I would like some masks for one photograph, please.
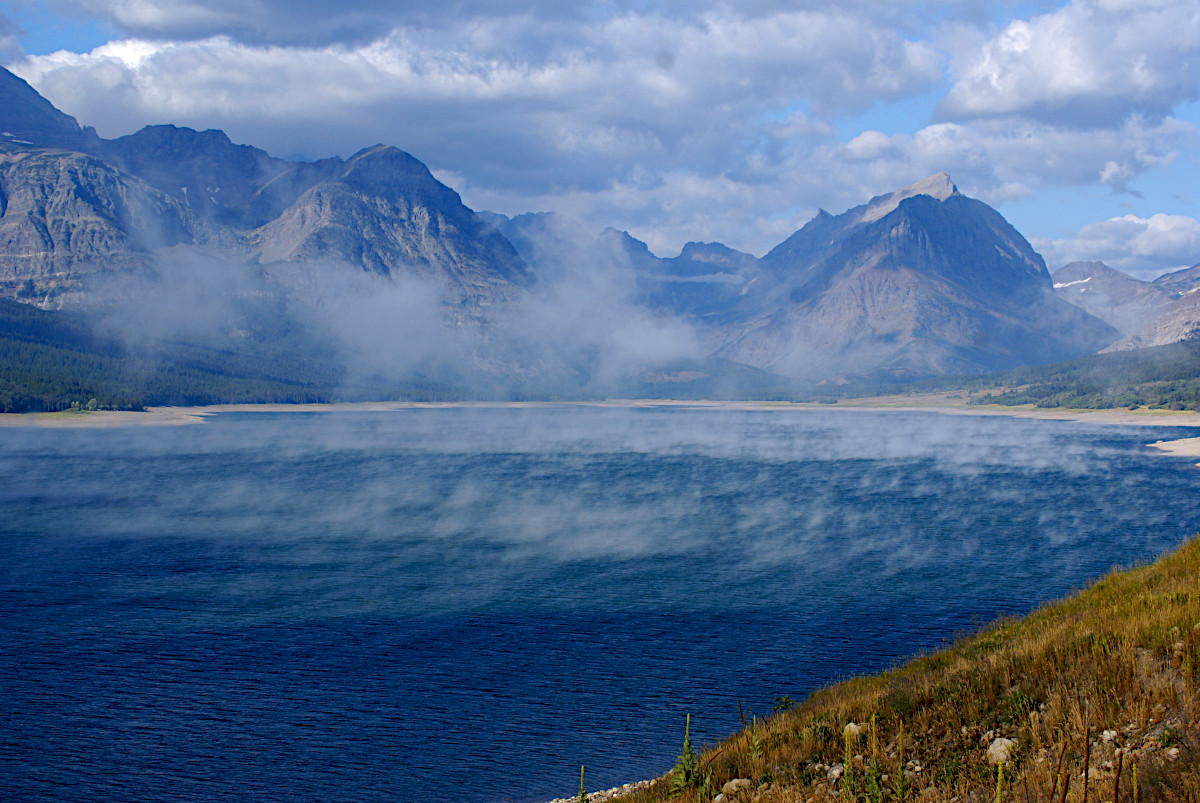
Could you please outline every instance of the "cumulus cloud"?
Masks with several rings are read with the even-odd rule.
[[[1018,115],[1055,124],[1117,126],[1133,114],[1156,120],[1167,116],[1177,104],[1200,97],[1200,6],[1189,0],[1075,0],[1065,7],[1027,20],[1014,20],[976,52],[962,55],[955,63],[956,82],[937,109],[942,120]]]
[[[331,4],[318,0],[257,0],[249,3],[238,0],[47,0],[47,5],[59,13],[100,19],[130,37],[161,40],[190,41],[225,35],[250,44],[301,45],[354,45],[375,40],[400,27],[431,30],[475,24],[480,21],[519,17],[563,26],[636,13],[649,13],[676,21],[690,22],[731,7],[727,0],[582,0],[566,3],[555,0],[457,0],[452,3],[430,3],[419,0],[348,0]],[[879,20],[883,29],[912,30],[918,19],[987,21],[987,0],[964,0],[932,7],[923,0],[846,0],[837,6],[857,18]],[[832,6],[825,0],[745,0],[736,4],[739,14],[747,18],[765,18],[796,9],[819,12]],[[675,54],[664,48],[655,59],[667,66]],[[921,14],[911,13],[913,7],[920,7]]]
[[[732,187],[749,196],[758,185],[780,181],[776,167],[789,153],[835,135],[829,117],[857,113],[877,102],[926,90],[943,76],[942,57],[935,49],[843,9],[776,11],[749,17],[714,9],[682,22],[662,14],[625,13],[569,25],[530,16],[477,17],[446,29],[399,26],[379,40],[353,46],[267,47],[222,35],[194,41],[121,40],[82,54],[65,52],[28,57],[14,70],[66,111],[110,138],[156,122],[226,130],[235,141],[256,144],[277,155],[311,158],[350,153],[375,142],[396,143],[444,175],[459,175],[501,200],[500,211],[517,212],[546,207],[515,205],[547,194],[556,210],[624,200],[696,206],[665,238],[695,239],[704,232],[682,234],[682,227],[729,205],[705,192],[691,201],[663,197],[674,189]],[[630,214],[603,221],[625,227]]]
[[[1187,216],[1156,214],[1148,218],[1127,215],[1083,226],[1074,236],[1064,239],[1034,239],[1033,244],[1045,258],[1052,270],[1073,261],[1101,261],[1117,269],[1142,279],[1153,279],[1162,274],[1200,263],[1200,221]]]
[[[1108,184],[1116,191],[1124,191],[1128,182],[1145,171],[1171,163],[1182,150],[1195,146],[1199,135],[1194,125],[1169,118],[1152,125],[1134,118],[1116,130],[1063,128],[1044,123],[980,120],[961,123],[935,123],[910,134],[885,135],[876,131],[865,131],[844,144],[827,143],[805,158],[824,179],[816,179],[822,186],[833,186],[837,178],[860,199],[867,188],[894,188],[941,171],[949,172],[963,192],[994,204],[1030,196],[1039,187]]]
[[[263,0],[249,3],[236,0],[50,0],[49,4],[61,13],[101,18],[119,30],[133,37],[184,41],[202,39],[220,35],[255,44],[314,45],[369,42],[402,22],[414,22],[430,17],[484,10],[489,7],[512,6],[499,0],[437,4],[410,2],[382,3],[377,0],[346,0],[336,3],[326,3],[319,0]],[[549,12],[554,4],[546,4]]]
[[[149,116],[173,115],[218,120],[265,117],[276,125],[323,120],[326,133],[313,132],[313,147],[341,144],[349,130],[373,129],[413,139],[422,130],[437,129],[428,139],[437,142],[457,121],[459,130],[500,130],[518,120],[523,134],[554,155],[587,159],[620,151],[635,157],[661,154],[681,160],[706,156],[712,143],[736,140],[764,112],[805,101],[822,113],[859,112],[880,99],[898,98],[927,87],[941,77],[941,56],[926,44],[906,41],[887,27],[867,25],[848,13],[800,11],[753,19],[717,12],[685,24],[656,15],[629,14],[569,28],[526,16],[473,21],[444,32],[399,27],[375,42],[355,47],[276,48],[247,45],[225,35],[197,41],[169,43],[135,40],[111,43],[86,54],[61,53],[30,59],[17,66],[21,74],[74,113],[108,127],[135,128]],[[106,100],[90,100],[93,91],[118,85],[131,89],[111,108]],[[358,113],[353,121],[340,124],[336,115],[350,108]],[[296,104],[296,91],[304,92],[305,104]]]
[[[349,0],[345,3],[216,0],[52,0],[52,7],[102,18],[130,36],[83,54],[64,52],[23,58],[13,68],[66,112],[112,137],[154,122],[213,128],[287,158],[346,156],[377,141],[399,146],[425,162],[473,207],[511,214],[550,209],[633,232],[661,255],[672,255],[688,240],[716,240],[761,255],[823,208],[836,212],[939,171],[949,171],[964,192],[993,204],[1029,197],[1043,187],[1105,185],[1116,194],[1136,195],[1139,176],[1167,165],[1198,143],[1195,126],[1171,114],[1200,88],[1200,10],[1190,1],[1081,0],[987,34],[996,6],[979,0],[937,5],[856,0],[843,4],[755,0],[733,6],[721,0],[598,0],[574,4],[472,0],[440,5]],[[949,86],[938,115],[897,123],[877,110],[925,104]],[[854,117],[873,108],[872,124],[855,129]]]

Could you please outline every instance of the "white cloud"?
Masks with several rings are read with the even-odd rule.
[[[1039,187],[1108,184],[1117,192],[1127,191],[1127,182],[1148,170],[1170,164],[1180,151],[1197,146],[1200,134],[1192,124],[1169,118],[1153,125],[1134,118],[1115,131],[1062,128],[1042,123],[983,120],[961,123],[935,123],[910,134],[886,136],[874,131],[865,132],[834,151],[827,148],[809,158],[844,175],[872,176],[876,186],[893,188],[942,170],[950,173],[962,191],[994,204],[1027,196]]]
[[[977,0],[936,6],[863,0],[842,4],[757,0],[732,6],[721,0],[599,0],[575,4],[470,0],[452,4],[259,0],[51,0],[55,6],[103,16],[120,30],[140,34],[84,54],[61,53],[23,58],[14,70],[75,118],[113,137],[155,122],[217,129],[284,157],[344,156],[379,141],[401,147],[425,162],[474,206],[508,213],[552,209],[633,232],[666,256],[690,240],[716,240],[759,254],[773,247],[823,207],[834,213],[937,172],[948,171],[963,191],[992,204],[1028,197],[1045,187],[1107,185],[1115,194],[1134,193],[1143,174],[1167,166],[1200,141],[1194,124],[1171,117],[1172,105],[1197,94],[1200,44],[1194,23],[1200,12],[1192,2],[1089,0],[1008,25],[989,39],[985,32],[996,6]],[[947,68],[957,79],[933,124],[919,114],[900,123],[876,112],[855,131],[853,117],[881,103],[900,108],[947,85]]]
[[[600,19],[651,14],[686,26],[713,14],[728,14],[732,7],[744,19],[770,19],[786,12],[822,13],[838,7],[845,17],[874,21],[876,28],[909,32],[949,20],[965,20],[977,25],[987,20],[990,3],[985,0],[964,0],[932,6],[925,0],[844,0],[836,5],[824,0],[746,0],[731,5],[727,0],[531,0],[457,0],[451,3],[432,3],[421,0],[342,0],[334,4],[322,0],[70,0],[46,0],[45,5],[62,14],[101,20],[129,37],[159,40],[194,41],[223,35],[248,44],[298,46],[357,45],[376,40],[397,27],[443,31],[483,21],[522,17],[559,26],[561,30]],[[663,62],[670,62],[670,50],[662,50]]]
[[[439,170],[468,177],[472,185],[510,199],[632,191],[668,187],[685,175],[694,184],[753,186],[780,180],[774,168],[789,150],[809,148],[837,132],[822,116],[856,113],[876,102],[927,90],[944,75],[938,51],[842,10],[784,12],[749,18],[712,10],[685,24],[662,16],[631,13],[570,25],[528,17],[475,18],[447,30],[401,27],[375,42],[353,46],[287,47],[248,45],[224,35],[187,43],[124,39],[82,54],[64,52],[25,58],[14,69],[59,107],[110,138],[156,122],[225,130],[236,142],[249,142],[281,156],[347,155],[376,142],[398,145]],[[703,195],[690,203],[709,205],[711,215],[722,202]]]
[[[1075,0],[1065,7],[1029,20],[1014,20],[974,54],[960,57],[954,64],[957,81],[938,107],[943,120],[1018,115],[1059,124],[1114,126],[1133,115],[1162,119],[1178,104],[1200,97],[1200,6],[1192,0],[1149,2],[1117,2],[1113,0]]]
[[[1200,221],[1186,216],[1157,214],[1147,218],[1127,215],[1083,226],[1072,238],[1052,240],[1035,238],[1033,244],[1043,255],[1052,271],[1072,261],[1100,261],[1139,278],[1150,279],[1171,271],[1200,264]]]

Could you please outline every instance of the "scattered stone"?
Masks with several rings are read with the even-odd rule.
[[[994,740],[989,747],[987,751],[987,758],[989,765],[1008,764],[1015,750],[1017,743],[1013,740],[1001,737]]]
[[[713,799],[712,803],[727,803],[727,799],[725,793],[718,793]]]
[[[862,729],[858,724],[851,722],[844,727],[844,735],[848,736],[852,739],[856,739],[862,734]]]
[[[1118,735],[1115,730],[1104,730],[1101,735],[1102,741],[1106,742],[1110,742],[1114,740]]]
[[[653,784],[654,780],[646,780],[632,783],[605,790],[589,793],[587,797],[588,803],[606,803],[614,798],[623,797]],[[550,803],[576,803],[577,797],[561,798],[550,801]]]
[[[721,792],[726,795],[736,795],[741,789],[750,789],[752,785],[751,779],[746,778],[736,778],[725,783],[722,787]]]
[[[827,772],[827,778],[830,784],[836,784],[842,776],[844,772],[844,767],[842,763],[831,766]]]
[[[1169,761],[1175,761],[1179,756],[1181,751],[1179,747],[1172,747],[1166,751],[1166,755]]]

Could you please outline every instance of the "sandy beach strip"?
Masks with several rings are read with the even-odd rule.
[[[1146,445],[1153,448],[1158,449],[1164,452],[1181,456],[1194,457],[1200,457],[1200,437],[1174,440],[1162,440]]]
[[[144,412],[112,411],[14,414],[0,414],[0,427],[67,428],[106,428],[191,425],[204,423],[208,417],[223,413],[290,413],[387,412],[408,410],[470,408],[487,409],[528,409],[574,407],[656,409],[703,409],[749,411],[790,411],[823,410],[847,412],[919,412],[968,416],[997,416],[1086,422],[1100,424],[1173,427],[1200,427],[1200,413],[1187,411],[1110,409],[1090,410],[966,404],[960,395],[931,394],[926,396],[902,396],[856,399],[830,404],[762,401],[664,400],[646,399],[545,402],[458,401],[450,402],[357,402],[302,404],[230,404],[189,407],[149,407]],[[1197,447],[1186,445],[1165,450],[1180,454],[1193,454],[1182,450]],[[1188,443],[1199,439],[1186,439],[1162,443]]]

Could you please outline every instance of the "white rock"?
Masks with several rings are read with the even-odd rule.
[[[727,797],[722,793],[717,795],[713,799],[712,803],[727,803]]]
[[[861,727],[857,723],[851,722],[844,727],[844,735],[851,737],[852,739],[856,739],[861,735],[862,731]]]
[[[989,747],[987,751],[987,758],[989,765],[1005,764],[1009,763],[1017,743],[1013,740],[1001,737],[994,740]]]
[[[834,784],[840,779],[845,769],[842,763],[831,766],[827,773],[827,779],[830,784]]]
[[[749,789],[753,783],[749,779],[745,778],[736,778],[725,783],[720,791],[727,795],[736,795],[741,789]]]
[[[1104,730],[1101,735],[1101,739],[1105,742],[1110,742],[1117,737],[1117,732],[1114,730]]]

